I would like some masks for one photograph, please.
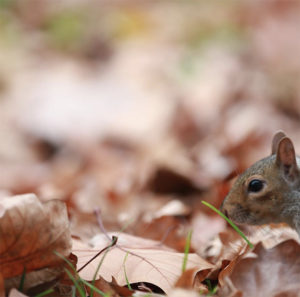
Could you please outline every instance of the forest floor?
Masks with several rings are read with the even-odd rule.
[[[272,135],[278,130],[283,130],[293,139],[296,150],[300,148],[299,126],[300,120],[299,3],[295,1],[200,1],[64,1],[29,1],[0,1],[0,183],[0,296],[107,296],[167,296],[177,297],[212,296],[299,296],[300,282],[300,244],[296,233],[285,225],[244,227],[244,231],[254,247],[250,247],[222,218],[201,202],[206,201],[219,208],[235,177],[256,161],[270,154]]]

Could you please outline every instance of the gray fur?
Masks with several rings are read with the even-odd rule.
[[[275,154],[258,161],[254,164],[238,177],[232,188],[224,200],[221,209],[231,219],[239,224],[259,225],[269,223],[279,223],[283,222],[288,224],[297,231],[300,238],[300,161],[300,157],[293,156],[294,150],[292,143],[282,134],[278,134],[277,139],[273,140],[273,147],[275,142],[282,146],[289,145],[289,147],[281,147],[283,154],[283,161]],[[248,183],[253,179],[260,179],[264,183],[264,188],[257,193],[253,192],[248,189]],[[293,154],[291,156],[291,146]],[[284,160],[288,160],[286,165]],[[290,163],[290,168],[286,168]],[[286,151],[289,155],[285,155]]]

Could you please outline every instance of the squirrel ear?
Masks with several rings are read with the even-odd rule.
[[[276,162],[280,168],[283,172],[284,176],[291,181],[293,181],[299,176],[299,172],[297,164],[295,150],[292,142],[289,137],[285,137],[280,140],[278,145],[276,158]]]
[[[272,142],[272,148],[271,155],[276,154],[280,140],[285,137],[286,137],[286,134],[282,131],[280,130],[276,132],[273,137]]]

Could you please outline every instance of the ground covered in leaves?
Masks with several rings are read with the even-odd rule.
[[[233,177],[244,170],[253,162],[270,154],[272,134],[282,128],[294,141],[296,150],[300,150],[299,124],[300,120],[300,74],[299,51],[300,5],[295,1],[278,0],[272,1],[248,0],[240,3],[233,1],[56,1],[6,1],[0,2],[0,296],[115,296],[167,296],[180,297],[209,296],[300,296],[300,244],[296,233],[285,225],[249,227],[243,230],[254,245],[253,249],[216,214],[200,202],[205,200],[218,208],[229,189]]]

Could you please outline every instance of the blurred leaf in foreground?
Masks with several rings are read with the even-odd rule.
[[[55,255],[54,250],[65,256],[69,256],[71,249],[71,242],[68,218],[66,208],[64,203],[57,200],[49,201],[43,204],[38,199],[34,194],[21,195],[5,198],[0,201],[0,269],[4,279],[8,279],[22,275],[25,267],[27,276],[30,271],[40,270],[43,268],[57,268],[62,264],[62,260]]]

